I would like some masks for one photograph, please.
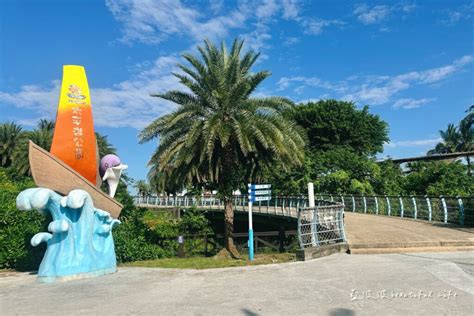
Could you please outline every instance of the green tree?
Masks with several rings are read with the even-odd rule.
[[[441,137],[442,141],[436,145],[436,147],[432,150],[428,151],[428,155],[439,154],[445,154],[457,152],[458,145],[460,141],[460,135],[457,128],[454,124],[448,124],[447,130],[438,130]]]
[[[468,152],[474,150],[474,130],[473,126],[474,118],[474,104],[466,111],[467,115],[460,121],[458,127],[450,123],[445,131],[441,130],[439,131],[442,141],[437,144],[434,149],[428,151],[427,155],[440,154],[444,154],[460,152]],[[466,154],[467,168],[467,173],[471,175],[471,157]]]
[[[137,190],[138,195],[141,196],[146,196],[150,194],[151,192],[150,185],[144,180],[138,180],[134,185],[134,186]]]
[[[54,131],[55,123],[55,121],[54,120],[42,119],[38,122],[37,127],[37,128],[41,130],[45,130]]]
[[[8,167],[12,164],[13,158],[13,153],[15,148],[20,142],[24,135],[22,127],[13,122],[0,123],[0,167]]]
[[[374,190],[377,194],[396,195],[402,195],[406,194],[405,190],[406,184],[406,178],[399,164],[394,164],[391,160],[387,160],[376,164],[379,168],[379,172],[375,175],[373,183]]]
[[[139,137],[141,144],[160,136],[160,144],[149,162],[149,167],[157,166],[157,170],[165,173],[178,184],[209,183],[216,185],[225,205],[225,247],[234,258],[239,256],[233,242],[233,223],[232,192],[263,170],[265,166],[280,159],[285,167],[301,164],[304,156],[303,150],[304,140],[293,123],[282,115],[283,110],[291,108],[292,104],[289,100],[278,97],[254,98],[250,96],[262,81],[271,74],[266,71],[251,73],[250,69],[260,55],[250,50],[241,57],[243,41],[235,40],[229,52],[223,42],[220,49],[206,40],[204,47],[198,47],[202,59],[191,54],[182,55],[192,66],[179,65],[182,73],[173,73],[190,92],[173,90],[162,94],[152,95],[178,104],[177,110],[154,121],[141,132]]]
[[[433,195],[437,196],[441,195],[450,196],[466,196],[474,194],[474,183],[471,178],[466,172],[466,166],[459,162],[449,163],[442,161],[439,162],[422,162],[412,163],[408,166],[411,170],[410,174],[407,175],[405,187],[406,192],[410,194],[421,195]]]
[[[13,155],[14,161],[12,165],[15,170],[17,171],[18,175],[25,176],[30,174],[30,168],[28,155],[29,151],[29,140],[33,141],[34,143],[48,151],[49,151],[52,143],[53,131],[46,129],[37,129],[25,132],[24,136],[19,143],[15,148]]]
[[[289,116],[293,118],[306,132],[309,140],[309,149],[321,151],[330,150],[339,147],[348,148],[361,155],[374,155],[383,150],[383,144],[388,141],[388,125],[376,115],[370,113],[368,106],[364,106],[360,111],[353,102],[340,101],[336,100],[322,100],[317,102],[311,102],[304,104],[299,104],[293,111],[289,112]]]
[[[96,132],[95,134],[96,136],[97,145],[100,157],[104,157],[105,155],[112,154],[116,154],[116,149],[112,146],[108,140],[107,136],[103,135],[100,134]]]
[[[467,115],[459,122],[459,138],[458,151],[463,152],[474,151],[474,127],[473,129],[474,121],[474,104],[466,111]],[[466,158],[468,170],[468,174],[471,175],[471,157],[467,154]]]

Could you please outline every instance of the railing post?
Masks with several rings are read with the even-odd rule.
[[[330,195],[330,201],[333,202],[334,200],[333,195]]]
[[[459,197],[457,197],[460,211],[460,225],[463,226],[464,226],[464,216],[465,218],[464,207],[463,202],[461,197],[457,196]]]
[[[392,215],[391,214],[391,206],[390,201],[388,196],[385,196],[386,202],[387,204],[388,216]]]
[[[416,198],[414,197],[412,197],[412,199],[414,210],[414,219],[417,219],[417,207]]]
[[[341,202],[344,207],[345,205],[345,203],[344,198],[341,194],[340,198],[341,196]]]
[[[312,239],[312,247],[317,246],[319,245],[319,241],[317,229],[317,225],[319,220],[316,207],[315,206],[313,210],[312,214],[313,213],[311,225]]]
[[[401,214],[400,212],[400,217],[403,218],[404,216],[404,207],[403,200],[401,196],[399,196],[400,210]]]
[[[377,216],[379,212],[379,207],[378,200],[377,196],[374,197],[375,201],[376,213]]]
[[[364,213],[367,213],[367,203],[365,195],[362,196],[363,200],[364,208]]]
[[[425,196],[426,200],[428,209],[428,220],[431,221],[432,219],[432,211],[431,202],[428,196],[426,194]]]
[[[446,202],[444,197],[442,196],[440,196],[441,201],[442,203],[444,214],[444,223],[447,223],[448,219],[448,215]]]
[[[355,212],[355,199],[353,195],[351,196],[352,198],[352,212]]]

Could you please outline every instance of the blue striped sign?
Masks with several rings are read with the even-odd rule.
[[[249,189],[253,191],[256,190],[266,189],[270,189],[271,187],[271,185],[269,184],[251,184],[253,185],[249,185]]]
[[[271,196],[249,196],[249,201],[253,203],[254,202],[267,201],[271,200]]]
[[[253,196],[258,195],[271,195],[271,190],[263,190],[255,191],[249,190],[248,193]]]

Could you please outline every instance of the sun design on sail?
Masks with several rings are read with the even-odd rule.
[[[42,232],[34,235],[30,243],[35,246],[42,242],[47,243],[47,249],[38,272],[38,281],[48,282],[106,274],[116,272],[116,259],[112,232],[112,228],[121,223],[117,219],[123,206],[113,199],[122,171],[127,168],[116,155],[106,155],[100,164],[94,129],[91,104],[85,69],[81,66],[68,65],[63,67],[63,79],[52,145],[49,153],[30,141],[29,152],[29,159],[32,175],[38,188],[28,189],[20,193],[17,198],[17,207],[21,210],[36,210],[50,213],[53,219],[48,228],[50,233]],[[99,190],[102,180],[107,181],[109,188],[109,195]]]

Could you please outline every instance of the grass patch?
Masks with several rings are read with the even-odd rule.
[[[254,259],[254,261],[250,261],[242,254],[242,259],[236,260],[236,259],[213,257],[199,257],[177,258],[168,258],[152,260],[132,262],[122,264],[119,266],[126,267],[168,268],[189,269],[206,269],[230,267],[260,265],[265,264],[282,263],[296,261],[296,256],[292,253],[281,253],[276,254],[257,254]]]

